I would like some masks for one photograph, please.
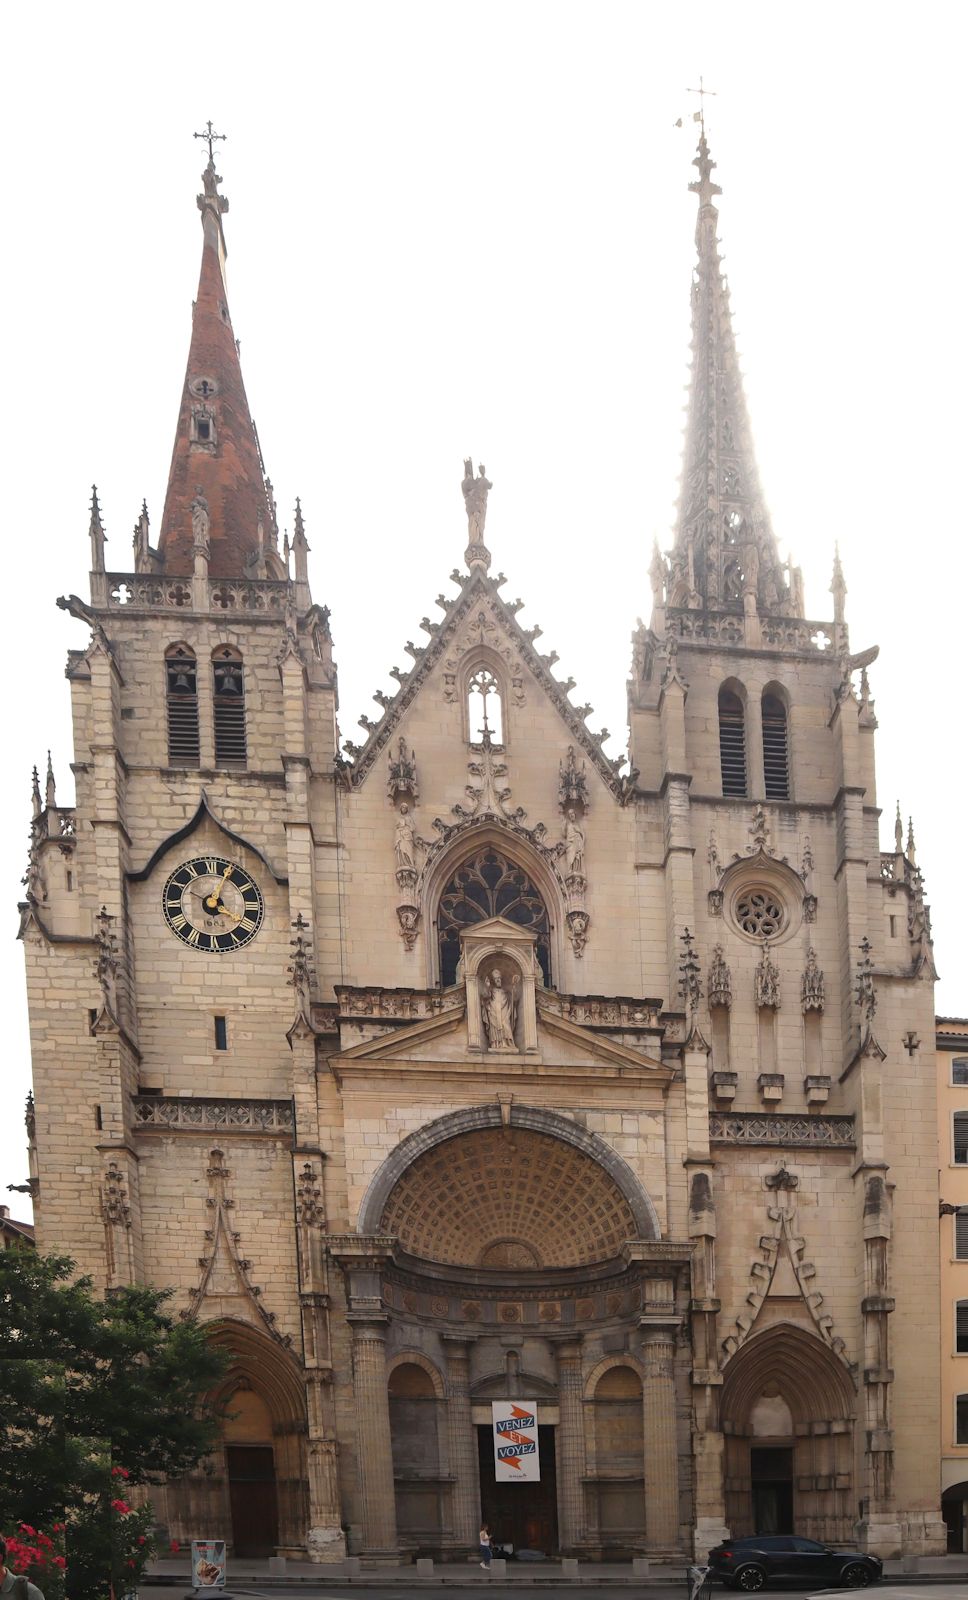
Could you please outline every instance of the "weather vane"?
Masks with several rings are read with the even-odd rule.
[[[213,146],[215,141],[221,140],[225,140],[227,136],[213,131],[213,125],[210,118],[207,123],[207,131],[199,132],[194,133],[193,138],[207,140],[208,146],[210,163],[214,164],[214,157]]]
[[[699,95],[700,101],[699,119],[703,135],[705,131],[704,122],[704,98],[708,96],[716,97],[717,92],[705,89],[702,74],[700,76],[698,89],[687,87],[686,92]]]

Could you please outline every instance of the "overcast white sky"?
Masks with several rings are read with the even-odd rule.
[[[895,797],[914,815],[934,921],[941,1012],[968,1012],[961,862],[963,716],[952,719],[953,690],[964,674],[965,211],[960,76],[966,52],[965,7],[947,4],[660,4],[414,0],[410,3],[66,5],[7,9],[7,72],[0,111],[7,243],[1,257],[8,683],[0,867],[7,935],[0,948],[6,1039],[0,1127],[0,1188],[26,1176],[22,1108],[30,1073],[16,908],[26,858],[30,767],[52,747],[61,802],[73,798],[65,651],[86,644],[86,631],[54,607],[58,593],[87,593],[89,484],[98,482],[114,570],[131,568],[131,529],[145,495],[157,532],[184,370],[201,243],[195,196],[203,153],[190,135],[210,117],[229,137],[217,160],[226,182],[231,306],[253,412],[286,524],[298,493],[306,513],[313,597],[331,607],[346,736],[419,632],[465,545],[461,460],[471,452],[492,478],[487,541],[548,648],[622,748],[630,629],[651,603],[647,571],[653,534],[668,544],[680,467],[695,202],[687,191],[695,142],[687,84],[716,88],[707,122],[722,185],[721,226],[761,473],[779,542],[804,565],[809,615],[827,619],[833,541],[842,547],[853,648],[882,645],[875,669],[882,843],[891,841]]]

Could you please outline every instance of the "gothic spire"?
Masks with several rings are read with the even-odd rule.
[[[192,503],[201,488],[210,512],[210,577],[242,576],[252,562],[258,563],[259,525],[271,522],[257,441],[242,378],[238,349],[231,324],[226,284],[226,246],[222,219],[229,202],[217,191],[221,181],[210,154],[197,200],[203,227],[203,248],[198,291],[193,313],[191,341],[159,541],[159,553],[167,574],[189,575],[193,569]]]
[[[722,192],[711,176],[715,168],[703,128],[694,162],[699,177],[689,185],[699,200],[696,234],[698,260],[692,287],[692,369],[682,484],[669,590],[669,605],[714,609],[754,608],[762,615],[788,612],[791,601],[759,483],[740,369],[735,345],[727,283],[723,273],[717,235],[718,213],[714,198]]]
[[[102,521],[97,490],[96,486],[92,486],[92,497],[91,501],[89,531],[91,546],[91,555],[92,571],[99,572],[104,572],[104,546],[106,542]]]

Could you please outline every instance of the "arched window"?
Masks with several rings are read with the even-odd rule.
[[[518,925],[529,929],[537,935],[536,951],[546,985],[551,985],[550,928],[547,910],[540,893],[524,870],[492,846],[487,846],[461,863],[443,890],[438,904],[437,929],[441,984],[445,986],[455,983],[460,955],[460,930],[493,917],[501,916]]]
[[[781,698],[774,693],[766,692],[762,698],[762,730],[765,798],[771,800],[790,799],[788,733],[786,708]]]
[[[214,721],[215,761],[217,765],[244,765],[247,757],[243,667],[241,654],[230,646],[221,646],[213,653]]]
[[[196,657],[184,643],[169,647],[165,654],[168,761],[171,766],[198,766],[200,761],[199,724]]]
[[[956,1353],[968,1354],[968,1300],[958,1300],[955,1307],[956,1315]]]
[[[467,722],[469,743],[475,744],[482,743],[486,735],[492,744],[504,744],[504,721],[501,685],[495,673],[483,663],[473,671],[467,682]]]
[[[724,797],[746,797],[748,792],[745,726],[745,710],[738,694],[724,687],[720,692],[718,706],[722,788]]]

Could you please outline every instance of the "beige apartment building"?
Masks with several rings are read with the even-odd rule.
[[[77,804],[36,783],[28,889],[22,912],[37,1107],[32,1152],[39,1247],[68,1251],[104,1290],[134,1280],[174,1286],[174,1307],[231,1352],[230,1420],[217,1455],[158,1499],[173,1537],[225,1536],[236,1549],[391,1561],[416,1550],[464,1560],[484,1513],[500,1540],[553,1552],[682,1558],[732,1533],[791,1530],[891,1553],[944,1549],[938,1486],[938,1265],[924,1242],[936,1211],[936,1102],[931,1070],[934,969],[927,909],[913,849],[880,850],[870,641],[850,642],[839,561],[827,618],[806,618],[800,569],[782,562],[759,485],[718,246],[714,166],[703,134],[697,156],[692,380],[679,517],[671,551],[633,560],[613,531],[616,627],[653,602],[632,636],[628,682],[629,762],[613,760],[503,588],[500,501],[469,460],[455,502],[453,583],[355,745],[340,737],[330,611],[312,598],[302,510],[284,547],[246,399],[225,286],[224,201],[212,161],[203,175],[201,272],[167,494],[156,545],[143,510],[127,570],[108,571],[97,495],[90,510],[91,598],[64,598],[77,641],[68,653]],[[539,1479],[498,1483],[490,1428],[494,1401],[537,1408]],[[837,521],[819,501],[812,564],[831,560]]]
[[[939,1017],[936,1028],[939,1179],[941,1346],[941,1475],[942,1507],[947,1529],[949,1551],[968,1552],[968,1019]]]

